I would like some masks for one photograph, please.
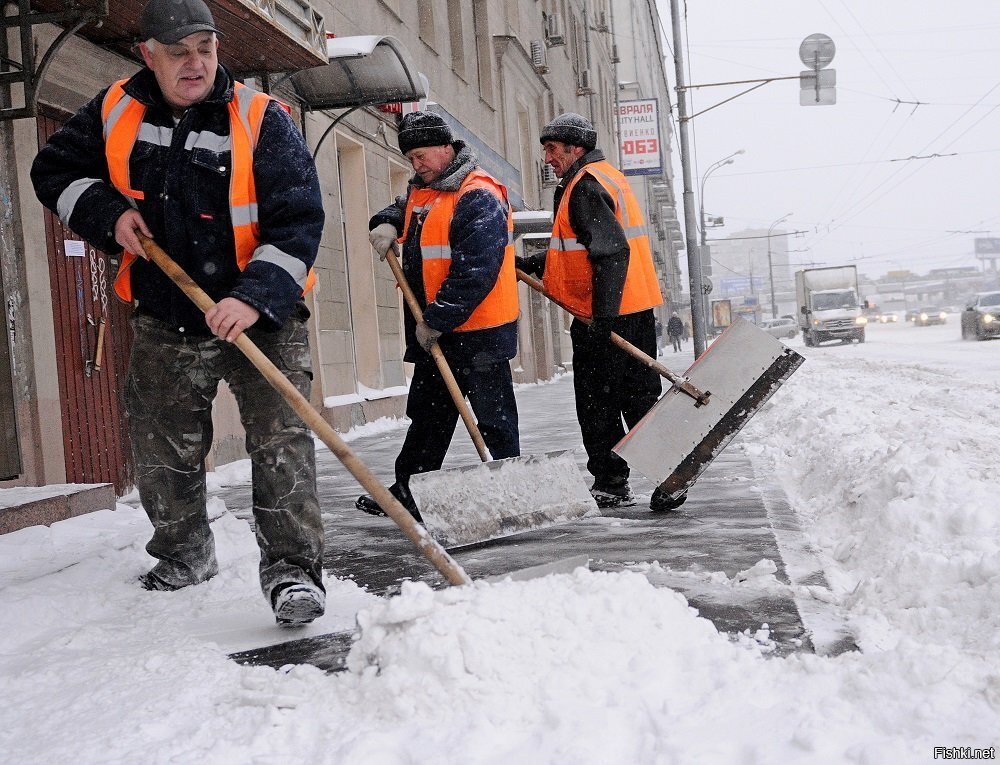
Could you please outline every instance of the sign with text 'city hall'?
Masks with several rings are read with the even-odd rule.
[[[620,153],[622,165],[620,169],[626,175],[650,175],[663,173],[657,99],[621,100],[617,107],[619,126]]]

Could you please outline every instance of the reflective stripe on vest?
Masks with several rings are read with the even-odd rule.
[[[506,324],[517,319],[519,311],[517,285],[514,262],[513,218],[505,187],[485,172],[477,169],[468,174],[456,192],[440,191],[426,188],[412,189],[407,201],[403,232],[409,232],[413,215],[423,220],[420,232],[420,245],[425,298],[428,303],[432,302],[448,274],[452,263],[449,232],[456,205],[463,194],[474,189],[485,189],[497,197],[506,211],[508,235],[500,271],[494,287],[463,324],[457,327],[455,331],[479,330]]]
[[[569,204],[573,188],[586,173],[595,178],[615,201],[615,214],[625,233],[630,249],[627,273],[619,311],[620,315],[635,313],[662,304],[662,296],[654,266],[643,214],[636,198],[624,176],[605,160],[585,165],[569,183],[562,195],[555,218],[545,266],[543,282],[547,290],[575,313],[587,317],[592,317],[593,273],[587,249],[579,242],[569,220]]]
[[[229,104],[231,173],[229,195],[237,265],[242,271],[254,258],[271,262],[286,270],[306,293],[315,284],[315,275],[311,269],[303,276],[305,269],[301,262],[272,247],[260,248],[257,204],[253,173],[253,153],[258,141],[261,123],[271,97],[239,83],[234,84],[234,99]],[[129,176],[129,158],[142,129],[146,106],[123,91],[126,80],[120,80],[110,87],[102,105],[105,151],[110,180],[116,189],[131,200],[144,200],[144,193],[131,188]],[[115,280],[115,291],[123,301],[132,302],[132,294],[129,270],[136,257],[133,253],[125,252]],[[152,130],[159,136],[155,143],[162,144],[164,131],[147,125],[144,136]]]

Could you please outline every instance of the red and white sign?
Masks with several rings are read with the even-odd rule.
[[[660,174],[662,170],[662,157],[660,137],[657,99],[621,100],[617,107],[621,162],[621,171],[626,175],[637,175]]]

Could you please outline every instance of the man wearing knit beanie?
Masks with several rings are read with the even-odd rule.
[[[441,468],[458,420],[458,412],[430,352],[438,344],[475,414],[480,431],[494,460],[520,455],[518,421],[509,361],[516,353],[518,304],[512,233],[512,216],[505,187],[479,167],[477,158],[464,142],[455,139],[446,121],[435,112],[414,112],[401,119],[398,135],[399,148],[415,170],[406,195],[376,214],[369,223],[371,244],[383,260],[395,242],[401,242],[403,274],[422,307],[423,319],[418,323],[407,310],[404,319],[406,346],[404,360],[415,364],[406,409],[411,423],[395,465],[395,481],[389,490],[419,521],[419,511],[408,488],[411,475]],[[358,508],[373,515],[385,515],[373,497],[364,494],[355,502]]]
[[[577,113],[564,113],[552,120],[539,132],[546,162],[561,179],[554,196],[554,219],[550,247],[545,256],[519,259],[518,266],[542,275],[546,289],[577,316],[571,326],[576,407],[590,472],[595,476],[591,492],[600,507],[609,508],[636,504],[628,482],[629,465],[611,450],[626,433],[621,420],[631,429],[658,399],[661,387],[659,375],[609,342],[612,330],[654,358],[657,353],[655,307],[663,303],[641,210],[625,176],[612,166],[597,147],[597,133],[591,121]],[[651,510],[670,509],[663,496],[653,493]]]

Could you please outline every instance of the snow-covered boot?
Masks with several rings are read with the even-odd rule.
[[[292,583],[284,585],[278,585],[273,596],[273,608],[277,624],[284,627],[302,626],[311,622],[325,613],[325,593],[314,585],[302,583]]]

